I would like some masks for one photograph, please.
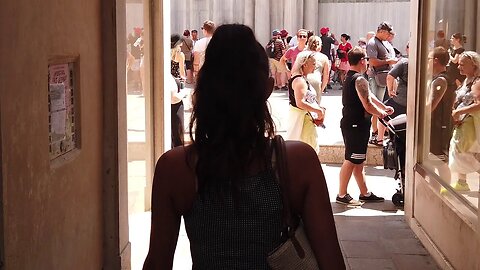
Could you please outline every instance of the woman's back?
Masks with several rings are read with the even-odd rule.
[[[282,197],[272,171],[270,142],[275,133],[274,123],[267,105],[267,100],[273,89],[273,79],[269,78],[268,58],[263,47],[255,38],[253,31],[245,25],[226,25],[217,28],[206,50],[204,65],[198,74],[196,86],[192,96],[193,103],[192,114],[189,128],[192,145],[177,147],[163,154],[157,161],[152,188],[152,222],[149,252],[145,261],[144,269],[172,269],[182,215],[191,244],[191,252],[194,269],[268,269],[266,258],[280,243],[282,222]],[[324,176],[315,151],[308,145],[297,142],[287,142],[284,156],[287,161],[289,180],[281,187],[294,213],[300,215],[305,225],[305,230],[320,267],[324,269],[345,269],[338,241]],[[233,52],[240,57],[225,70],[225,54]],[[309,67],[315,67],[310,60]]]
[[[187,234],[190,241],[190,246],[193,265],[193,269],[269,269],[266,260],[267,254],[280,244],[280,234],[282,226],[282,200],[279,186],[271,169],[243,179],[239,188],[238,200],[234,201],[229,183],[221,188],[221,199],[218,195],[218,189],[205,190],[204,194],[197,196],[190,211],[186,213],[184,217]]]

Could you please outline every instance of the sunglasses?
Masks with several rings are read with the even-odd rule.
[[[297,37],[302,38],[307,38],[307,35],[300,35]]]

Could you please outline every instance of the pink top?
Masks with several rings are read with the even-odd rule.
[[[298,46],[297,46],[290,48],[286,51],[285,56],[286,59],[292,61],[292,64],[296,62],[295,61],[297,57],[297,55],[301,52],[298,48]]]

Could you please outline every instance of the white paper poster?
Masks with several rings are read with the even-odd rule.
[[[61,135],[59,139],[61,140],[65,136],[66,130],[66,110],[59,110],[61,111],[52,112],[51,115],[51,133],[58,135]],[[57,136],[56,136],[54,137],[59,137]]]
[[[50,109],[52,112],[60,110],[66,110],[65,93],[66,92],[65,85],[62,83],[59,84],[50,84],[49,94],[51,107]]]

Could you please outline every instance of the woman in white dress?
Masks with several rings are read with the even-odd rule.
[[[322,53],[315,54],[317,66],[313,73],[307,75],[307,79],[314,89],[315,89],[317,97],[316,98],[318,104],[320,104],[323,91],[324,91],[328,83],[329,79],[330,66],[329,61],[327,56]],[[314,35],[309,38],[307,42],[307,50],[313,52],[320,52],[322,45],[322,41],[320,37]]]
[[[459,191],[469,191],[470,188],[466,180],[466,175],[470,173],[480,172],[480,71],[480,57],[478,53],[471,51],[466,51],[460,55],[458,67],[461,75],[467,76],[462,85],[456,92],[456,98],[452,115],[455,127],[453,133],[450,143],[449,160],[449,166],[452,172],[458,173],[458,180],[453,187]]]

